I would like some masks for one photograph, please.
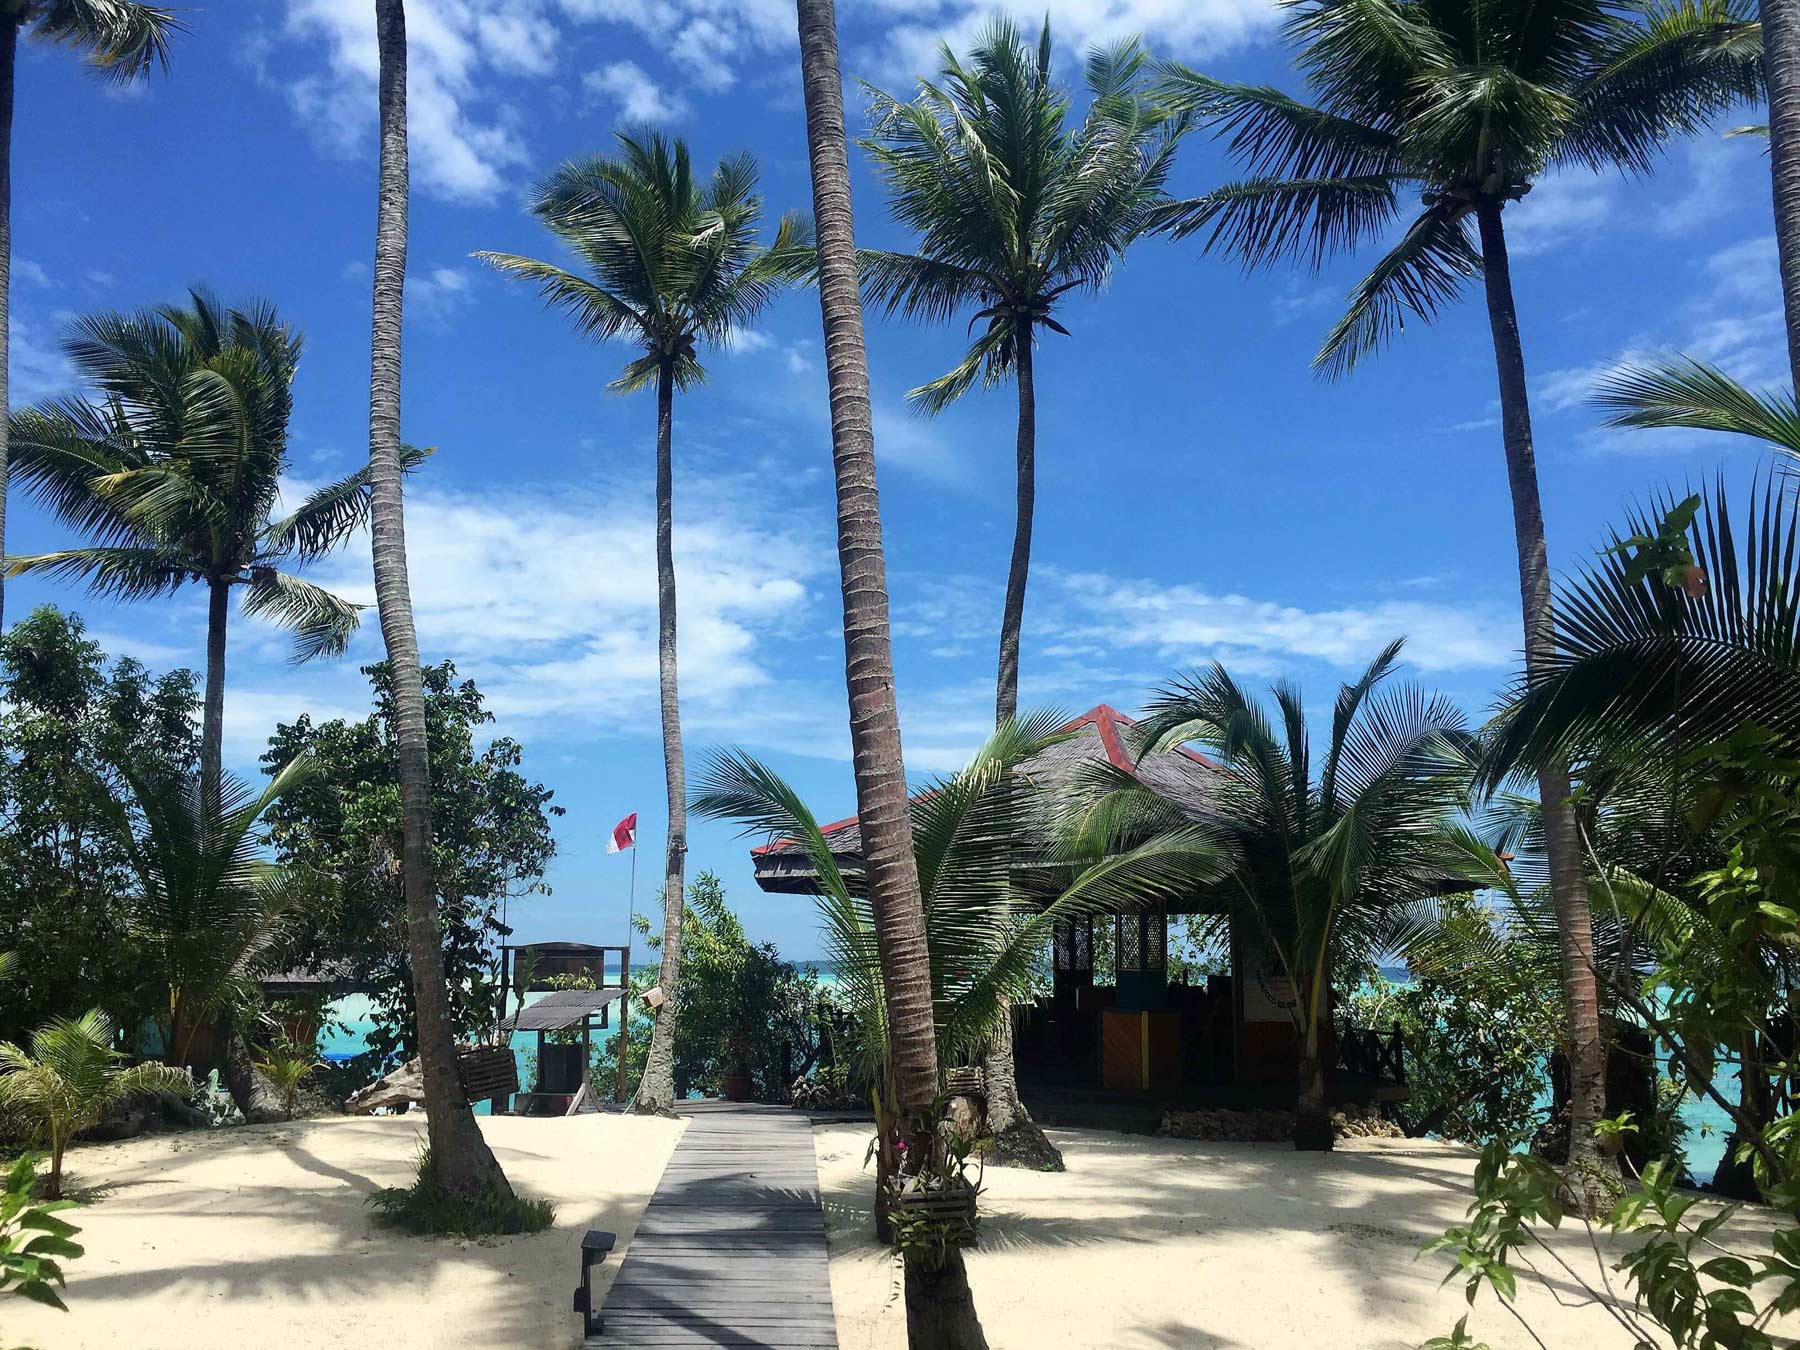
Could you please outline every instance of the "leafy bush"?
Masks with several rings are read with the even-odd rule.
[[[1385,1029],[1398,1023],[1406,1044],[1409,1097],[1406,1109],[1408,1132],[1482,1144],[1498,1139],[1519,1142],[1529,1139],[1540,1122],[1549,1086],[1548,1049],[1558,1043],[1561,1026],[1560,992],[1534,963],[1491,960],[1497,938],[1494,914],[1467,896],[1446,899],[1434,961],[1417,967],[1413,984],[1401,985],[1375,975],[1339,1005],[1342,1018],[1354,1024]]]
[[[13,1294],[66,1311],[58,1290],[65,1282],[59,1261],[83,1256],[83,1248],[71,1240],[79,1230],[56,1213],[74,1207],[70,1201],[36,1202],[33,1198],[39,1154],[26,1154],[16,1161],[5,1176],[4,1190],[0,1194],[0,1294]]]
[[[15,1044],[0,1042],[0,1109],[24,1124],[34,1141],[47,1145],[50,1167],[43,1186],[47,1200],[61,1199],[63,1155],[77,1133],[97,1123],[110,1106],[134,1096],[170,1093],[186,1098],[194,1089],[188,1073],[153,1063],[124,1068],[121,1055],[112,1049],[115,1028],[97,1009],[78,1019],[54,1019],[33,1033],[29,1052]]]
[[[444,1190],[437,1184],[430,1151],[427,1147],[420,1152],[412,1186],[380,1189],[366,1200],[385,1223],[415,1234],[465,1236],[509,1235],[544,1231],[555,1221],[555,1207],[551,1201],[517,1197],[501,1181],[483,1193],[472,1195]]]
[[[289,1119],[293,1118],[298,1108],[301,1088],[318,1066],[317,1060],[303,1048],[281,1041],[271,1051],[267,1058],[257,1063],[256,1068],[268,1078],[281,1098],[284,1110]]]

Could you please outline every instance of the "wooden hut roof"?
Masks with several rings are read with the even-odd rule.
[[[1143,783],[1197,819],[1203,816],[1222,769],[1206,757],[1184,748],[1158,753],[1136,762],[1125,744],[1124,733],[1136,720],[1103,703],[1059,728],[1065,736],[1019,766],[1019,773],[1043,787],[1074,783],[1084,767],[1103,762]],[[779,839],[751,849],[756,882],[764,891],[807,894],[816,890],[816,875],[806,851],[792,839]],[[853,875],[862,871],[862,848],[858,819],[853,816],[821,827],[841,870]]]

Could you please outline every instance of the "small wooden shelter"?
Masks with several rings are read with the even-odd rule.
[[[608,1028],[611,1006],[624,1000],[629,984],[630,947],[563,942],[502,945],[499,1029],[504,1039],[519,1031],[536,1033],[536,1078],[529,1091],[519,1093],[510,1105],[520,1115],[564,1115],[599,1106],[588,1097],[587,1068],[591,1060],[592,1032]],[[579,1029],[580,1040],[548,1037]],[[524,995],[542,992],[544,997],[526,1005]],[[509,1104],[496,1098],[492,1107],[498,1113]],[[617,953],[617,974],[609,969]],[[593,987],[573,987],[584,981]],[[626,1015],[621,1011],[622,1035]],[[509,1003],[517,1010],[508,1016]]]

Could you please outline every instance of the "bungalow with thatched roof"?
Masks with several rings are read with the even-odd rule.
[[[1171,918],[1227,913],[1219,896],[1195,895],[1187,904],[1149,904],[1133,913],[1056,925],[1049,958],[1053,981],[1049,998],[1019,1010],[1015,1038],[1020,1083],[1036,1113],[1077,1123],[1096,1102],[1154,1111],[1171,1104],[1259,1104],[1293,1097],[1298,1050],[1291,991],[1253,923],[1231,922],[1228,970],[1193,981],[1185,971],[1170,980],[1169,925]],[[1107,766],[1149,787],[1196,820],[1205,819],[1224,768],[1184,747],[1135,759],[1125,733],[1135,720],[1102,703],[1061,728],[1062,736],[1017,770],[1042,786],[1073,785]],[[1405,1095],[1398,1048],[1374,1032],[1353,1036],[1335,1085],[1345,1098],[1392,1099]],[[806,894],[816,890],[816,874],[804,849],[791,840],[775,840],[751,850],[757,883],[764,891]],[[854,879],[864,868],[858,821],[850,817],[822,827],[841,872]]]

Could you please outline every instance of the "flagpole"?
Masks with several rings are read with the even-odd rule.
[[[628,1100],[628,1075],[627,1058],[629,1018],[631,1005],[629,959],[635,907],[636,844],[634,829],[630,848],[631,856],[626,942],[622,955],[621,981],[624,988],[620,1001],[620,1025],[618,1037],[618,1079],[616,1093],[617,1101],[622,1104]]]

